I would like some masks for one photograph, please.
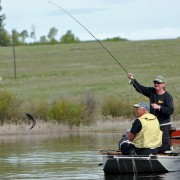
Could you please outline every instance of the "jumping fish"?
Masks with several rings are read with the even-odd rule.
[[[32,114],[28,113],[26,113],[26,116],[32,121],[32,125],[29,130],[31,130],[36,124],[36,120]]]

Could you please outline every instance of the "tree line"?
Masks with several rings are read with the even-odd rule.
[[[5,24],[4,22],[6,18],[5,14],[1,14],[2,8],[1,4],[1,0],[0,1],[0,46],[11,46],[12,44],[19,45],[42,44],[49,44],[68,43],[77,43],[81,42],[78,37],[75,37],[71,30],[67,30],[67,32],[59,38],[59,40],[56,39],[56,37],[58,33],[58,29],[54,27],[50,28],[49,33],[46,35],[40,36],[39,40],[36,39],[36,33],[35,26],[32,26],[31,31],[31,32],[26,31],[28,30],[23,30],[20,32],[19,32],[15,29],[14,28],[10,34],[5,28]],[[102,41],[125,41],[128,39],[118,38],[120,37],[117,37],[113,38],[108,38]],[[32,40],[29,42],[27,42],[27,39]]]
[[[36,35],[35,26],[32,26],[31,31],[31,32],[26,31],[28,30],[23,30],[20,32],[19,32],[15,29],[14,28],[10,34],[5,28],[5,24],[4,22],[6,18],[5,14],[3,14],[1,13],[2,11],[1,0],[0,0],[0,46],[9,46],[13,44],[13,43],[16,45],[37,44],[48,44],[67,43],[75,43],[80,42],[79,38],[75,37],[75,35],[69,29],[58,41],[56,38],[58,31],[55,27],[52,27],[46,37],[45,35],[44,35],[39,38],[39,40],[36,39]],[[31,43],[27,43],[27,39],[31,39]]]

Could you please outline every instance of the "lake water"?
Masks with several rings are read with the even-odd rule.
[[[27,135],[0,135],[0,179],[26,180],[43,179],[43,180],[48,179],[55,180],[59,179],[66,180],[75,180],[73,179],[82,180],[132,180],[138,179],[147,180],[145,179],[152,180],[158,179],[165,180],[179,180],[180,174],[179,172],[162,174],[158,175],[132,175],[110,176],[104,176],[102,167],[97,164],[102,163],[102,157],[98,150],[103,149],[117,149],[117,143],[121,136],[121,134],[115,133],[87,133],[70,133],[48,134],[41,134],[37,135],[28,133]]]

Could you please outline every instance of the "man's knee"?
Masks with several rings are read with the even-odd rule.
[[[120,146],[122,154],[123,155],[127,155],[134,154],[135,150],[135,146],[134,145],[129,142],[131,141],[126,141],[122,142]]]

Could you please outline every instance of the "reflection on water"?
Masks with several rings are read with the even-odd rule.
[[[68,180],[72,179],[97,180],[95,179],[106,180],[115,180],[122,179],[127,180],[134,179],[169,179],[173,180],[177,178],[180,174],[176,173],[169,173],[161,175],[143,175],[145,176],[133,175],[105,176],[102,169],[103,168],[97,165],[102,162],[102,157],[99,153],[99,149],[117,149],[117,143],[122,135],[115,133],[62,133],[58,134],[43,134],[39,135],[29,134],[22,136],[6,136],[1,135],[0,140],[0,160],[1,164],[0,169],[0,179],[50,179],[54,180],[59,179]]]

